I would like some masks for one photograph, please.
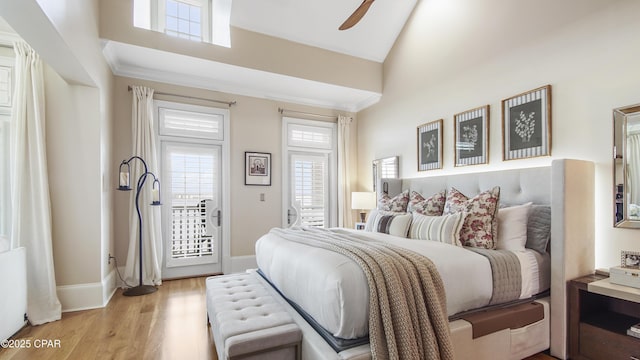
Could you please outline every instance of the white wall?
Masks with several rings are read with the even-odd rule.
[[[637,60],[640,56],[637,37],[640,32],[640,24],[635,18],[640,11],[640,2],[633,0],[614,1],[582,0],[524,2],[508,0],[422,0],[417,6],[386,61],[382,101],[358,114],[359,184],[362,189],[371,189],[371,160],[388,156],[401,155],[401,177],[413,177],[504,168],[550,165],[551,157],[502,162],[501,100],[547,84],[552,84],[552,157],[585,159],[593,161],[596,167],[596,186],[594,192],[596,207],[595,221],[596,235],[596,267],[608,267],[619,263],[620,250],[640,250],[639,231],[612,228],[612,108],[640,102],[640,68]],[[490,103],[490,164],[458,168],[453,166],[453,114]],[[420,124],[444,118],[444,169],[428,172],[417,172],[416,127]]]

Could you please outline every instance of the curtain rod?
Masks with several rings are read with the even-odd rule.
[[[206,101],[218,103],[225,104],[230,107],[236,104],[238,102],[234,101],[224,101],[218,100],[199,97],[190,96],[175,94],[168,93],[162,92],[158,92],[154,91],[154,94],[161,95],[177,97]],[[128,86],[128,91],[132,90],[132,86]]]
[[[284,116],[284,112],[309,116],[320,117],[328,118],[337,120],[338,116],[325,115],[319,114],[310,113],[286,109],[278,107],[278,112]]]

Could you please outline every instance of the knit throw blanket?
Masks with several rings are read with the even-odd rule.
[[[369,338],[373,359],[454,359],[446,308],[446,301],[443,283],[433,263],[427,258],[412,251],[385,243],[362,238],[339,230],[332,230],[305,228],[273,229],[270,231],[287,240],[322,248],[342,254],[356,262],[362,269],[368,281],[370,299],[369,308]]]

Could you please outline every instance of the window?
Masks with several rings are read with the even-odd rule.
[[[4,57],[0,57],[0,236],[8,237],[10,235],[11,221],[10,175],[10,128],[13,85],[13,73],[14,59]]]
[[[194,41],[209,42],[221,46],[230,47],[230,24],[231,0],[134,0],[134,26],[165,33],[169,35]]]
[[[159,11],[158,15],[159,29],[163,29],[166,34],[192,40],[199,41],[208,40],[207,20],[202,15],[208,13],[208,1],[204,0],[200,1],[196,0],[159,0]]]
[[[336,129],[336,123],[331,123],[287,118],[283,118],[285,145],[286,163],[283,169],[283,177],[285,184],[284,203],[286,204],[284,218],[284,226],[330,227],[335,225],[337,219],[335,198],[337,182],[335,139]]]

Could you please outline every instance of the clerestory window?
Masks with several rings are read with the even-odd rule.
[[[230,47],[230,22],[231,0],[134,0],[134,26],[165,33],[165,34],[189,40],[207,42],[226,47]]]

